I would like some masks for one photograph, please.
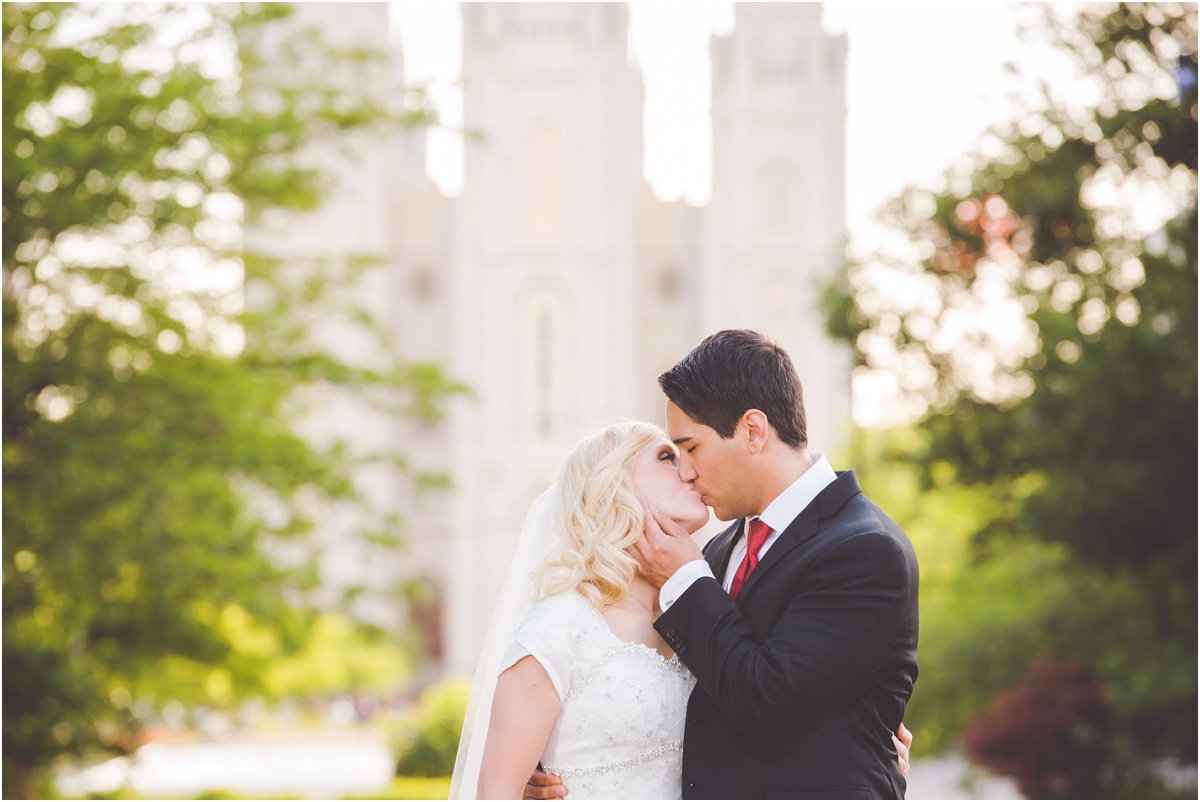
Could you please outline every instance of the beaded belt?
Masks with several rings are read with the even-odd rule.
[[[608,764],[594,767],[569,767],[549,765],[544,765],[543,768],[546,773],[562,777],[595,775],[615,770],[631,768],[671,752],[682,752],[683,746],[682,741],[673,741],[662,744],[656,748],[635,758],[617,763]]]

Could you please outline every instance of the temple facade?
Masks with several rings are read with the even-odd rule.
[[[360,477],[403,516],[407,551],[376,560],[354,544],[355,521],[331,515],[325,568],[332,580],[383,585],[401,578],[420,584],[419,600],[408,609],[362,608],[381,622],[414,623],[424,632],[431,671],[471,671],[528,505],[550,482],[563,456],[580,436],[617,416],[663,423],[663,400],[655,378],[707,335],[725,327],[753,328],[769,334],[792,354],[805,387],[812,449],[835,453],[849,429],[851,353],[825,336],[818,292],[845,257],[845,37],[824,34],[819,4],[737,4],[733,33],[712,40],[713,199],[702,208],[655,199],[643,176],[643,84],[629,53],[629,9],[613,3],[467,3],[462,5],[464,124],[481,135],[466,141],[463,192],[446,199],[425,176],[423,133],[417,129],[357,142],[355,159],[333,159],[337,181],[329,203],[300,221],[279,221],[274,238],[306,253],[372,250],[382,258],[368,284],[367,306],[396,336],[399,360],[438,362],[473,392],[454,401],[443,423],[378,421],[355,413],[353,399],[334,399],[310,423],[315,436],[336,435],[403,454],[414,467],[445,472],[450,489],[422,492],[412,482],[384,472]],[[384,4],[302,4],[296,15],[348,43],[389,48]],[[334,330],[327,338],[340,353],[368,347],[351,332]],[[398,92],[403,55],[392,50],[387,86]]]

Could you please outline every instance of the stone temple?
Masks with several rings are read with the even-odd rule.
[[[710,333],[735,326],[762,330],[790,351],[804,381],[812,450],[836,453],[849,429],[851,353],[826,337],[817,303],[820,289],[845,258],[845,37],[824,34],[819,4],[737,4],[733,33],[712,39],[712,201],[701,208],[655,199],[643,176],[643,83],[629,52],[629,9],[616,3],[467,3],[462,5],[464,124],[481,135],[467,140],[462,195],[447,199],[425,175],[424,134],[419,128],[352,140],[345,152],[320,155],[336,179],[329,201],[317,212],[265,220],[246,240],[307,258],[369,252],[379,259],[363,284],[363,305],[396,336],[399,359],[439,362],[473,393],[455,400],[441,424],[387,421],[363,410],[355,399],[331,392],[304,427],[315,438],[343,437],[365,451],[401,453],[413,467],[446,473],[450,489],[421,492],[393,471],[366,468],[357,478],[364,490],[404,516],[405,553],[375,553],[356,533],[362,522],[334,507],[324,518],[322,569],[327,582],[383,588],[402,580],[420,585],[419,602],[406,606],[382,594],[365,594],[359,612],[384,624],[414,623],[424,633],[429,672],[471,671],[528,504],[549,485],[562,457],[579,437],[616,416],[662,423],[664,403],[655,378]],[[389,51],[377,91],[398,92],[403,57],[390,42],[386,4],[298,4],[294,24],[316,25],[335,42]],[[381,359],[352,327],[330,325],[321,335],[331,349],[354,358]]]

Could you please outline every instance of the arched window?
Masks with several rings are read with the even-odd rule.
[[[565,309],[561,297],[554,289],[544,285],[531,290],[522,306],[520,320],[521,340],[519,374],[522,378],[520,390],[521,408],[526,430],[540,438],[551,438],[562,432],[565,426],[567,351],[567,330]]]
[[[536,374],[537,378],[535,389],[537,403],[535,424],[538,435],[549,436],[555,429],[554,411],[552,403],[557,369],[553,353],[553,343],[556,335],[553,309],[543,308],[537,311],[535,348],[537,352]]]
[[[786,279],[781,276],[775,276],[769,283],[767,319],[767,334],[778,341],[787,342],[791,340],[790,335],[794,328],[794,306],[789,284]]]
[[[774,161],[765,166],[760,175],[760,180],[764,227],[767,233],[774,235],[785,235],[793,232],[796,227],[795,219],[798,213],[796,172],[788,163],[781,161]]]
[[[435,662],[442,660],[445,654],[445,646],[443,636],[443,627],[444,605],[439,585],[434,579],[422,578],[416,584],[411,593],[409,601],[409,622],[420,634],[423,650],[423,656]]]
[[[679,270],[672,264],[666,264],[661,267],[658,278],[658,290],[660,299],[665,302],[671,302],[677,300],[681,293],[681,278]]]
[[[562,137],[558,127],[549,121],[540,121],[533,126],[528,139],[527,166],[526,228],[529,235],[535,241],[551,240],[561,235],[563,229],[565,188],[564,181]]]

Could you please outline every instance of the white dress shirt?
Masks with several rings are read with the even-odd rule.
[[[814,452],[815,463],[769,504],[762,514],[749,519],[761,518],[772,530],[758,555],[760,560],[778,539],[780,535],[821,492],[838,477],[823,454]],[[687,563],[678,569],[661,587],[659,600],[661,610],[665,611],[697,580],[703,577],[716,578],[706,561],[701,559]],[[744,531],[731,555],[723,581],[723,587],[728,592],[738,568],[744,560],[747,548],[746,537]]]

